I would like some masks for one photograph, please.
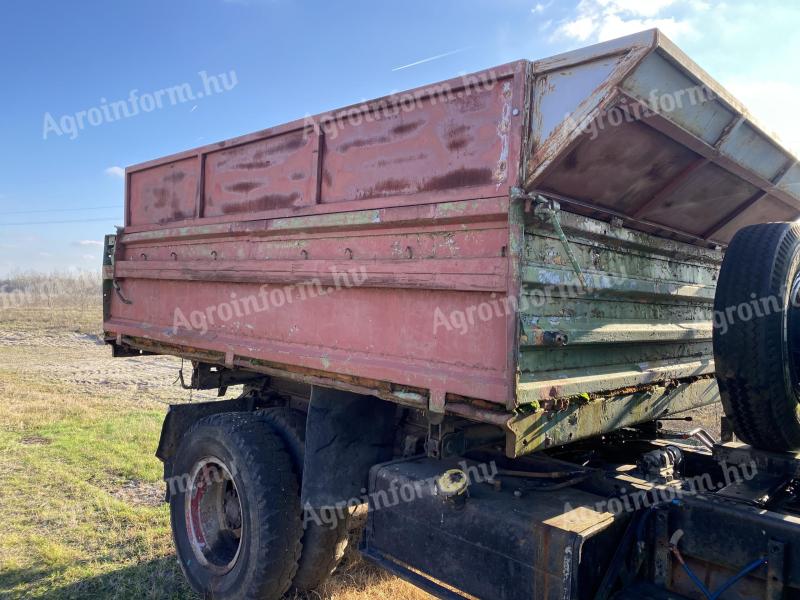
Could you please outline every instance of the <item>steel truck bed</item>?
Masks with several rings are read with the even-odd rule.
[[[508,434],[507,452],[512,457],[715,401],[711,344],[713,288],[724,245],[742,225],[769,220],[794,220],[800,213],[797,159],[757,125],[743,107],[659,32],[654,30],[543,60],[519,62],[298,121],[127,168],[125,227],[106,241],[104,328],[117,353],[140,351],[174,354],[205,363],[372,394],[401,403],[503,426]]]

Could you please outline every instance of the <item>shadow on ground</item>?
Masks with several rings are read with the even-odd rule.
[[[86,578],[60,587],[58,582],[63,576],[61,569],[23,569],[0,572],[0,595],[1,599],[75,600],[200,600],[199,596],[192,592],[186,583],[174,557],[167,557],[116,570],[105,574]],[[370,588],[390,578],[389,574],[357,558],[352,565],[345,564],[320,591],[308,594],[289,593],[284,600],[328,600],[332,598],[370,598]]]
[[[57,581],[63,577],[60,569],[26,569],[6,571],[0,574],[0,598],[33,598],[46,600],[123,599],[181,600],[198,598],[187,586],[174,557],[170,557],[139,564],[80,580],[60,587]],[[25,590],[19,592],[11,591],[15,588]]]

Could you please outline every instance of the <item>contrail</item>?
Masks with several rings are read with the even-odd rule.
[[[465,51],[470,48],[462,48],[451,51],[441,54],[433,56],[408,64],[401,66],[393,68],[392,67],[392,71],[398,71],[432,61],[449,56]]]

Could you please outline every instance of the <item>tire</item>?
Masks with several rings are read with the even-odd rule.
[[[191,587],[203,597],[224,600],[279,600],[290,587],[301,554],[302,516],[299,506],[299,484],[293,461],[284,441],[261,416],[251,413],[214,414],[197,422],[182,438],[175,457],[173,473],[180,474],[167,481],[173,487],[170,502],[170,512],[173,537],[180,565]]]
[[[800,311],[798,301],[798,269],[800,265],[800,225],[792,223],[769,223],[745,227],[736,234],[727,249],[719,277],[714,304],[715,311],[713,340],[716,371],[722,404],[736,434],[742,441],[755,447],[775,451],[786,451],[800,448],[800,408],[798,391],[800,382]]]
[[[335,522],[334,526],[314,520],[306,514],[302,544],[302,553],[297,571],[292,586],[299,591],[312,591],[321,587],[339,564],[345,553],[349,538],[349,519],[329,515]],[[306,416],[304,412],[287,408],[270,408],[260,412],[268,422],[272,423],[276,431],[282,436],[290,451],[298,471],[302,472],[304,459]]]

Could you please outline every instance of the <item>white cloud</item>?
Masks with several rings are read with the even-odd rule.
[[[717,0],[581,0],[571,15],[554,23],[553,42],[577,42],[584,44],[607,40],[656,27],[681,44],[689,54],[740,101],[769,133],[775,132],[784,145],[796,154],[800,153],[800,119],[795,119],[797,99],[800,95],[800,84],[791,80],[794,64],[793,59],[800,51],[800,39],[794,35],[800,25],[800,4],[769,0],[735,3]],[[741,39],[757,39],[767,30],[776,42],[752,46],[742,51]]]
[[[115,177],[123,178],[125,174],[124,168],[117,166],[112,166],[105,169],[105,174]]]
[[[95,246],[102,247],[104,243],[102,241],[92,240],[81,240],[74,243],[79,246]]]
[[[545,12],[551,5],[552,1],[545,4],[540,3],[542,2],[538,2],[531,10],[532,13],[537,14],[541,14]]]
[[[596,2],[610,11],[623,12],[634,16],[653,17],[661,13],[667,8],[673,6],[677,0],[649,0],[645,3],[640,0],[596,0]]]
[[[646,3],[639,0],[581,0],[576,8],[576,14],[572,17],[561,21],[552,36],[554,40],[569,39],[584,42],[596,42],[612,39],[651,28],[659,28],[671,37],[678,39],[694,30],[693,24],[686,18],[682,19],[664,14],[669,9],[674,8],[676,4],[684,4],[684,0],[652,0]]]
[[[81,256],[83,260],[88,261],[96,261],[97,259],[97,255],[91,254],[84,254]]]

